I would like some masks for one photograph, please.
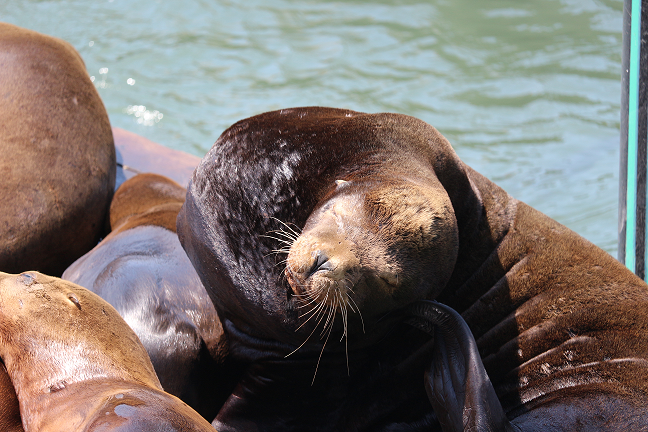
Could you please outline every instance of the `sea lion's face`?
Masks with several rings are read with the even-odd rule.
[[[380,316],[417,300],[434,298],[445,285],[453,269],[458,249],[458,236],[455,216],[449,199],[442,187],[429,187],[406,181],[338,182],[337,188],[311,213],[302,231],[290,245],[284,273],[296,300],[305,311],[301,315],[305,321],[326,322],[325,327],[333,325],[335,315],[341,315],[345,333],[354,327],[352,321],[362,321],[362,325],[377,320]]]

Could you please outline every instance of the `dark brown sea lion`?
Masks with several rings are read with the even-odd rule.
[[[179,399],[162,390],[146,352],[137,337],[115,310],[97,295],[73,283],[34,272],[28,272],[20,275],[0,274],[0,353],[18,396],[23,424],[26,432],[73,431],[213,431],[212,427],[199,415]]]
[[[93,247],[103,233],[115,179],[115,152],[109,120],[101,100],[87,73],[82,59],[72,46],[62,40],[0,22],[0,149],[3,155],[0,163],[0,270],[16,273],[25,270],[36,269],[49,274],[59,275],[75,260]]]
[[[478,410],[503,410],[512,428],[536,430],[647,430],[648,389],[648,286],[611,256],[556,222],[514,198],[460,161],[445,138],[433,127],[415,118],[394,114],[365,114],[346,110],[312,107],[269,112],[238,122],[223,133],[195,171],[178,222],[178,236],[215,304],[229,340],[232,355],[251,366],[213,423],[220,430],[441,430],[426,394],[422,377],[431,365],[427,386],[433,398],[443,394],[443,388],[430,388],[436,373],[456,378],[448,397],[433,404],[446,430],[497,430],[502,416],[473,421],[462,401],[488,396]],[[442,362],[433,350],[439,347],[421,330],[407,327],[415,301],[436,299],[461,313],[473,335],[454,325],[441,332],[447,343],[454,337],[462,343]],[[466,379],[462,358],[479,367],[466,339],[474,336],[486,369]],[[489,376],[497,398],[479,388]]]
[[[113,231],[93,249],[70,266],[63,274],[64,278],[87,288],[104,298],[116,309],[135,332],[148,352],[156,372],[165,391],[179,397],[206,418],[212,421],[231,390],[233,371],[229,369],[226,360],[227,348],[219,318],[207,293],[180,244],[175,231],[176,217],[184,201],[186,190],[171,179],[155,174],[140,174],[126,181],[116,192],[110,208],[110,220]]]

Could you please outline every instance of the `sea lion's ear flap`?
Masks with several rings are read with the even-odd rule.
[[[425,386],[431,403],[444,432],[455,431],[511,431],[515,430],[508,420],[484,367],[473,335],[464,319],[453,309],[443,304],[431,301],[420,301],[410,307],[411,318],[410,324],[434,336],[433,360],[425,375]]]

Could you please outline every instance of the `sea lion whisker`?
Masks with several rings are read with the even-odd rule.
[[[317,329],[322,320],[323,316],[323,314],[321,314],[318,321],[309,335],[303,343],[293,351],[285,356],[284,358],[285,358],[291,355],[297,351],[308,342],[308,341],[315,332]],[[313,310],[320,309],[320,313],[325,306],[326,306],[325,303],[320,303],[317,307],[312,309]],[[311,319],[314,315],[310,316],[305,322],[300,325],[295,331],[297,331]]]
[[[305,324],[314,316],[318,315],[322,309],[326,307],[325,303],[318,303],[317,306],[316,306],[298,317],[301,318],[308,315],[309,314],[311,314],[311,316],[307,318],[305,322],[300,325],[297,330],[298,330]]]
[[[275,231],[270,231],[264,235],[260,235],[263,237],[274,239],[286,244],[290,245],[295,242],[295,240],[299,237],[297,237],[290,233],[286,232],[282,230],[273,230]],[[267,234],[275,234],[281,237],[276,237]]]
[[[360,309],[356,303],[351,296],[347,296],[348,300],[350,300],[355,306],[357,310],[357,312],[361,320],[362,327],[363,331],[363,333],[367,333],[365,331],[365,326],[361,311],[360,310]]]
[[[314,303],[318,303],[318,297],[320,296],[313,296],[309,293],[305,293],[307,294],[297,294],[298,299],[302,302],[302,305],[298,306],[298,308],[302,308]],[[317,291],[318,295],[320,291]],[[309,312],[305,313],[306,314]]]
[[[294,239],[291,241],[273,236],[265,235],[260,235],[260,237],[262,237],[272,239],[281,243],[283,243],[289,246],[293,244],[294,243]]]
[[[307,303],[305,299],[299,299],[303,302],[306,302],[303,304],[296,307],[298,308],[303,308],[308,306],[314,303],[317,303],[317,300],[308,296],[308,301]]]
[[[280,261],[275,264],[274,267],[276,267],[280,265],[285,264],[287,262],[287,258],[285,259]],[[282,274],[283,272],[283,277],[285,277],[285,273],[283,271]]]
[[[327,343],[331,333],[331,331],[329,331],[329,332],[326,339],[323,344],[322,349],[318,358],[317,364],[315,370],[313,378],[311,385],[313,385],[316,377],[320,362],[325,348],[326,344]]]
[[[315,326],[316,328],[322,321],[322,320],[326,314],[326,311],[328,307],[328,305],[324,300],[323,302],[319,302],[315,308],[312,309],[317,312],[310,317],[309,317],[307,321],[313,316],[319,316],[318,321]]]
[[[271,250],[270,252],[264,255],[263,254],[263,258],[267,258],[268,256],[275,255],[285,254],[289,253],[289,251],[279,250]],[[286,259],[281,262],[284,263],[288,260]],[[280,264],[282,263],[278,263],[274,265],[276,266]]]
[[[363,333],[365,333],[365,327],[364,322],[361,311],[359,307],[353,298],[353,297],[348,294],[346,296],[348,306],[354,313],[358,313],[362,323]],[[356,292],[352,288],[353,284],[350,277],[346,277],[344,282],[347,282],[347,286],[344,287],[353,294]]]
[[[346,304],[344,301],[343,295],[339,288],[339,284],[340,283],[336,282],[336,287],[335,291],[336,297],[339,301],[339,309],[342,316],[343,324],[343,332],[340,341],[341,342],[344,337],[347,336],[347,315]]]
[[[298,350],[306,344],[312,335],[313,335],[317,328],[317,325],[316,325],[305,341],[294,350],[285,356],[284,358],[286,358],[298,351]],[[304,323],[295,331],[299,330],[305,323]]]
[[[320,309],[324,308],[326,306],[323,304],[318,302],[317,306],[316,306],[312,308],[308,311],[298,316],[300,318],[307,317],[310,313],[310,315],[306,320],[304,323],[302,323],[298,329],[305,324],[314,316],[318,315]]]
[[[279,233],[283,234],[287,236],[292,236],[290,237],[296,238],[298,235],[293,232],[289,232],[285,231],[280,227],[279,229],[274,229],[267,232],[268,233]]]
[[[271,216],[271,219],[273,219],[285,226],[288,229],[294,234],[298,237],[301,234],[294,230],[287,224],[279,219]],[[301,231],[301,229],[294,224],[297,230]]]
[[[339,294],[341,298],[342,303],[341,307],[343,323],[343,334],[340,340],[341,342],[344,337],[345,343],[345,353],[347,369],[348,376],[350,376],[350,372],[348,350],[348,325],[347,308],[348,302],[344,300],[343,295],[348,299],[348,295],[345,295],[340,292]]]
[[[324,337],[323,336],[326,331],[326,329],[330,327],[331,331],[334,323],[335,307],[325,302],[322,303],[326,305],[326,309],[328,309],[327,318],[321,333],[320,337]],[[328,292],[326,297],[325,300],[328,299]],[[332,300],[335,301],[335,299]]]
[[[345,305],[340,307],[342,317],[343,325],[343,332],[340,339],[340,343],[346,336],[348,339],[347,330],[347,313]]]
[[[278,254],[283,253],[288,254],[290,251],[290,249],[286,249],[282,248],[281,249],[277,249],[270,251]]]

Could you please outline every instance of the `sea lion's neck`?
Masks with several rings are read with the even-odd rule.
[[[467,174],[476,198],[470,208],[463,210],[471,212],[469,216],[461,215],[466,222],[459,227],[460,246],[457,264],[450,280],[443,292],[438,296],[437,300],[452,307],[460,313],[467,309],[510,270],[499,261],[498,247],[514,224],[519,201],[515,199],[488,179],[470,168],[466,167]]]
[[[24,396],[28,398],[34,395],[53,393],[77,382],[91,379],[116,378],[123,375],[125,371],[118,372],[120,365],[115,365],[116,361],[105,358],[99,359],[96,353],[91,353],[81,345],[70,345],[63,342],[48,341],[48,349],[41,349],[36,352],[30,352],[26,350],[21,353],[9,354],[3,357],[13,384],[16,388],[19,397]]]

